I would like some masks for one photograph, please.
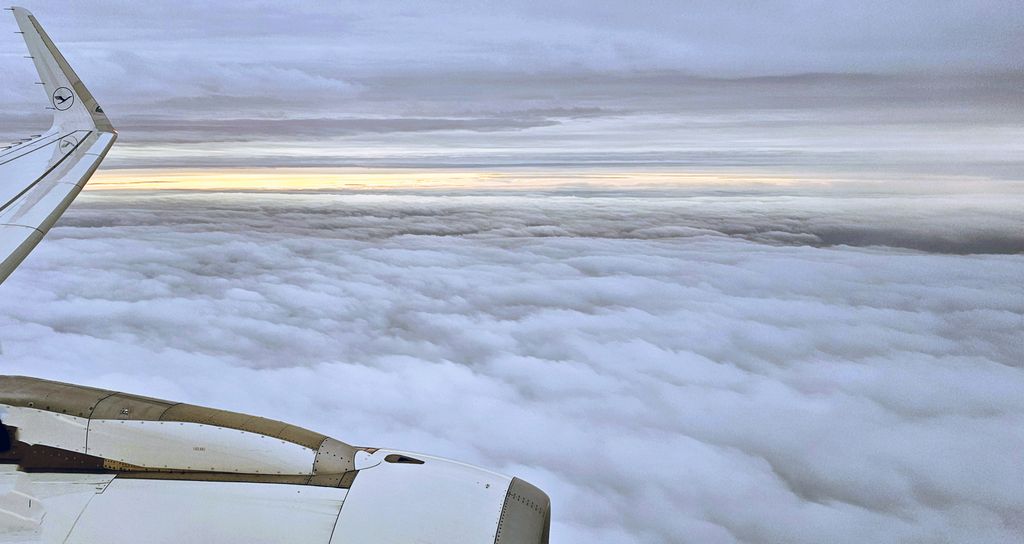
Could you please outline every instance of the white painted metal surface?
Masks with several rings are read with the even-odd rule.
[[[363,470],[371,468],[380,464],[388,453],[379,450],[373,454],[366,451],[359,451],[355,453],[354,468],[357,470]]]
[[[35,18],[28,10],[18,7],[11,8],[24,39],[30,56],[37,70],[53,115],[55,127],[73,130],[85,128],[92,128],[106,132],[113,132],[108,119],[91,94]]]
[[[424,464],[412,464],[385,462],[361,471],[353,483],[330,544],[372,543],[377,544],[418,544],[493,543],[501,511],[511,478],[468,465],[430,456],[389,450],[378,450],[381,455],[398,454],[421,460]]]
[[[169,544],[192,543],[241,544],[264,543],[294,543],[327,544],[347,495],[344,489],[275,484],[134,480],[116,479],[89,503],[66,542],[70,544]],[[370,543],[373,539],[353,542]]]
[[[35,228],[45,223],[54,210],[58,209],[66,199],[75,197],[97,164],[89,158],[102,156],[113,142],[113,136],[107,133],[87,132],[79,132],[74,134],[81,136],[80,150],[85,160],[72,160],[60,162],[48,175],[0,212],[0,224],[11,224],[31,227]]]
[[[116,133],[101,108],[43,30],[32,14],[22,8],[11,8],[37,71],[45,93],[47,108],[53,112],[53,125],[40,136],[6,149],[0,149],[0,266],[0,281],[4,280],[38,243],[73,200],[101,162],[116,138]]]
[[[250,432],[193,423],[121,420],[93,420],[89,424],[87,454],[144,467],[188,470],[259,474],[310,475],[317,451],[292,443]]]
[[[88,426],[88,419],[33,408],[15,407],[0,405],[6,413],[3,423],[19,428],[18,439],[28,444],[38,444],[67,450],[82,453],[86,452]]]
[[[114,476],[98,474],[66,474],[22,473],[9,466],[0,466],[0,489],[15,488],[25,495],[31,496],[34,501],[30,509],[37,509],[43,511],[35,528],[25,523],[4,523],[0,512],[0,543],[21,542],[63,543],[81,514],[90,501],[107,486]]]
[[[4,532],[35,535],[39,533],[45,512],[45,508],[38,497],[34,496],[31,487],[31,481],[27,474],[15,472],[6,474],[0,473],[0,530],[0,542]]]
[[[92,420],[38,409],[0,405],[5,412],[4,423],[19,429],[17,438],[25,443],[49,446],[148,468],[278,475],[312,475],[316,451],[297,444],[255,433],[195,423],[121,420]]]

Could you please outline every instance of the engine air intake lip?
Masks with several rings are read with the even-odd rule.
[[[406,456],[398,454],[391,454],[386,456],[384,460],[389,463],[410,464],[424,464],[424,461]]]

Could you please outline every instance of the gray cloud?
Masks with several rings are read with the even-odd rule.
[[[20,270],[0,288],[0,324],[4,370],[112,387],[287,419],[359,444],[395,446],[443,454],[522,475],[546,488],[554,498],[556,542],[1019,542],[1024,530],[1024,476],[1017,458],[1024,445],[1024,379],[1019,350],[1024,307],[1021,290],[1020,192],[965,195],[924,192],[877,200],[870,192],[736,189],[690,193],[442,194],[86,193]]]
[[[649,2],[641,5],[518,2],[451,4],[376,3],[371,11],[361,4],[298,2],[287,7],[265,2],[231,3],[211,14],[205,3],[115,2],[34,7],[121,130],[120,143],[107,166],[272,166],[293,165],[482,166],[585,164],[593,165],[776,166],[803,169],[815,165],[828,170],[971,175],[1020,180],[1023,103],[1021,13],[1012,2],[899,3],[832,2],[811,6],[801,2]],[[0,67],[7,76],[0,92],[0,138],[17,138],[46,126],[35,75],[16,36],[0,42]],[[592,111],[584,116],[547,115],[543,112]]]
[[[320,237],[374,242],[409,235],[451,236],[485,240],[508,237],[557,237],[632,240],[667,240],[696,237],[728,237],[764,244],[821,247],[840,245],[863,247],[878,246],[941,253],[1024,253],[1024,229],[1019,220],[1021,201],[1019,187],[979,186],[968,196],[954,186],[920,188],[918,192],[894,191],[882,185],[848,183],[812,189],[746,186],[740,188],[698,187],[687,189],[634,190],[585,187],[588,177],[580,176],[580,186],[540,191],[524,196],[512,191],[498,199],[487,189],[437,194],[392,190],[385,192],[312,193],[304,191],[283,195],[279,193],[225,193],[227,197],[268,203],[259,213],[247,213],[245,208],[220,205],[219,199],[193,201],[178,192],[163,198],[145,198],[125,209],[120,199],[100,200],[64,220],[65,225],[88,228],[114,226],[124,222],[140,226],[206,229],[206,224],[224,222],[253,233],[293,234],[304,238],[312,226],[321,230]],[[309,207],[310,199],[323,198],[321,205]],[[169,214],[169,203],[182,199]]]
[[[286,7],[267,1],[233,2],[212,13],[203,2],[136,2],[121,0],[87,5],[62,6],[32,5],[69,41],[112,43],[143,58],[157,56],[213,60],[264,60],[271,64],[285,58],[295,65],[329,64],[350,71],[423,70],[424,64],[449,69],[489,67],[512,72],[579,67],[602,70],[673,69],[705,74],[752,75],[823,71],[858,72],[940,70],[1020,69],[1024,19],[1013,0],[981,0],[941,4],[922,0],[906,1],[896,5],[883,1],[811,3],[787,0],[757,3],[659,0],[628,6],[613,2],[564,1],[555,3],[526,0],[507,2],[378,2],[371,8],[356,2],[295,2]]]

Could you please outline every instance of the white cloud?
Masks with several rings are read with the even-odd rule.
[[[290,194],[85,194],[23,267],[0,288],[3,372],[32,374],[283,418],[360,445],[394,446],[445,455],[523,476],[552,494],[557,542],[709,542],[1018,541],[1024,532],[1024,464],[1024,374],[1019,356],[1023,318],[1021,233],[1014,219],[1020,196],[867,198],[736,192],[726,196],[476,196]]]

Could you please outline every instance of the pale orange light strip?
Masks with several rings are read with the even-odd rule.
[[[504,172],[461,170],[322,168],[239,168],[235,169],[134,169],[102,170],[96,173],[89,185],[90,190],[313,190],[482,189],[506,189],[513,190],[567,187],[628,188],[687,186],[783,185],[827,183],[836,180],[808,177],[720,172],[605,171],[597,172],[520,171]]]

